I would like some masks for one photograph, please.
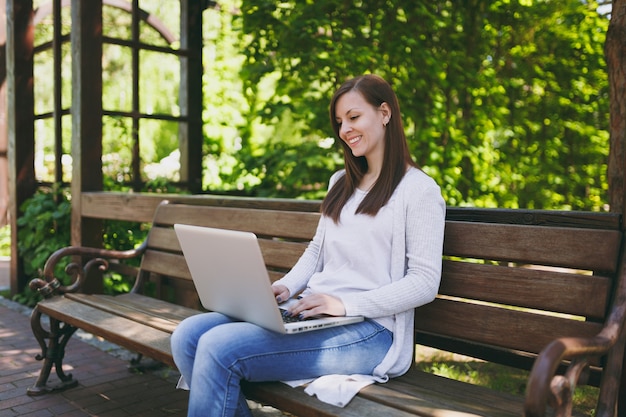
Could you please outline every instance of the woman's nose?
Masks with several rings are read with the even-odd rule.
[[[342,123],[340,130],[340,136],[342,136],[344,135],[352,130],[351,126],[348,126],[350,125],[346,123]]]

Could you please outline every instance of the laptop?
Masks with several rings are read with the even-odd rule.
[[[175,224],[174,228],[202,305],[207,310],[219,312],[239,320],[249,322],[279,333],[292,334],[362,321],[364,317],[358,316],[341,317],[323,316],[289,322],[292,318],[286,318],[282,311],[288,309],[289,301],[278,306],[272,291],[270,280],[255,233],[180,224]]]

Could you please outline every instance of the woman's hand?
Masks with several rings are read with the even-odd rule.
[[[272,287],[273,293],[276,298],[276,300],[279,304],[289,299],[290,295],[290,291],[289,290],[286,286],[282,285],[273,285]]]
[[[310,294],[300,299],[289,309],[289,313],[293,316],[301,316],[301,318],[306,318],[317,315],[324,314],[334,316],[345,316],[346,312],[343,303],[339,298],[326,294]]]

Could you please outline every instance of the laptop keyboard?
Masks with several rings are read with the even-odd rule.
[[[288,315],[287,310],[280,309],[283,322],[286,323],[300,322],[303,321],[311,320],[311,318],[310,317],[306,318],[300,318],[297,316],[292,316]]]

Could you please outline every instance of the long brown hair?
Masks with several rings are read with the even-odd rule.
[[[395,189],[405,174],[407,166],[417,166],[410,156],[403,125],[398,100],[392,88],[383,78],[370,74],[355,77],[343,83],[333,95],[330,105],[330,118],[332,127],[339,142],[343,149],[345,168],[346,172],[329,191],[321,206],[321,212],[335,221],[339,221],[341,211],[343,207],[353,193],[368,169],[367,159],[363,156],[355,157],[346,143],[339,138],[340,126],[336,118],[336,104],[340,97],[351,91],[357,92],[370,104],[376,108],[380,107],[382,103],[387,103],[391,111],[391,117],[385,131],[383,164],[379,176],[374,185],[355,212],[374,216],[387,203]]]

